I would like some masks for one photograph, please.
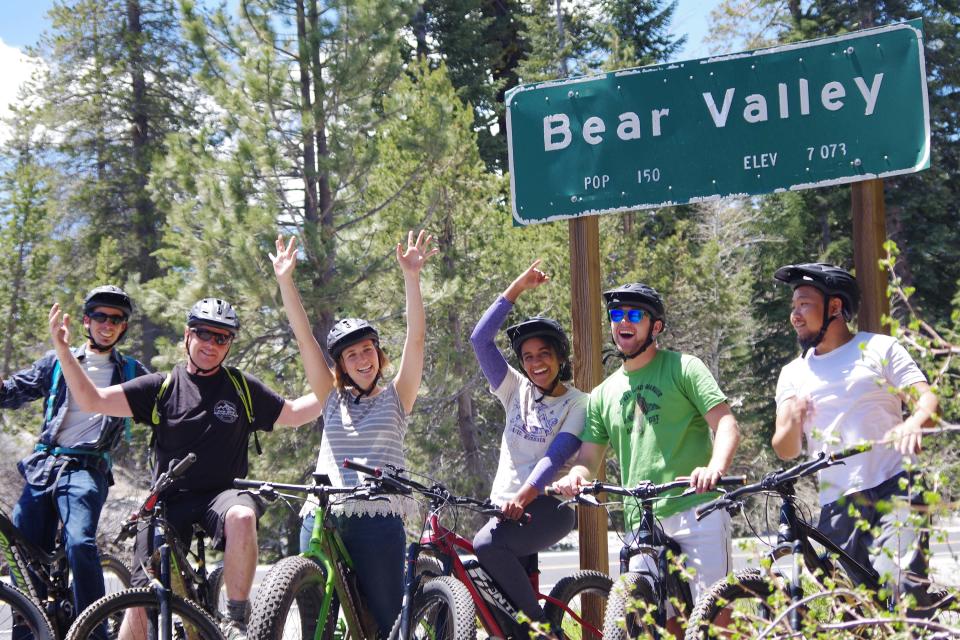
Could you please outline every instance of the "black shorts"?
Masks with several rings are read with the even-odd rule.
[[[225,545],[225,518],[229,509],[234,506],[245,506],[253,509],[258,520],[264,510],[263,501],[247,493],[232,489],[219,492],[181,492],[166,498],[166,519],[174,529],[182,545],[187,546],[192,544],[194,524],[199,525],[209,538],[208,548],[223,550]],[[138,531],[135,543],[132,577],[132,587],[148,586],[150,580],[143,568],[152,553],[152,536],[147,526]]]

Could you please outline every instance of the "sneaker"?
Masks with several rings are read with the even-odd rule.
[[[228,619],[220,623],[220,629],[225,639],[226,640],[247,640],[247,628],[246,624],[233,620]]]

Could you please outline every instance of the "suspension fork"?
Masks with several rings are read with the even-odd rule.
[[[420,584],[420,577],[416,575],[416,562],[422,547],[419,543],[413,542],[407,546],[405,558],[404,587],[397,638],[393,638],[390,640],[407,640],[409,636],[410,621],[413,599]]]

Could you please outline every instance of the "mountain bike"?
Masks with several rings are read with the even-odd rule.
[[[603,625],[603,639],[618,640],[643,636],[659,638],[662,629],[666,628],[668,603],[678,607],[685,613],[691,611],[694,605],[689,586],[677,569],[671,566],[671,557],[679,558],[682,552],[679,544],[664,532],[657,522],[653,508],[655,502],[669,492],[679,489],[686,489],[678,497],[693,493],[688,479],[658,484],[647,481],[631,488],[596,481],[581,488],[579,495],[569,501],[596,507],[604,506],[593,497],[604,492],[639,501],[641,516],[633,540],[625,543],[620,552],[620,576],[610,593]],[[655,561],[655,572],[629,570],[630,560],[637,555],[647,555]],[[743,476],[730,476],[720,479],[718,486],[742,486],[747,479]],[[651,616],[641,609],[648,606]]]
[[[433,482],[429,487],[412,479],[401,469],[390,466],[375,468],[346,460],[344,466],[367,474],[400,491],[414,492],[427,498],[429,506],[419,541],[409,545],[406,556],[404,606],[391,634],[391,639],[406,640],[410,638],[448,638],[456,640],[470,640],[476,636],[475,617],[488,637],[512,639],[529,638],[529,626],[518,621],[518,610],[476,559],[461,560],[459,553],[473,554],[472,542],[440,524],[441,514],[450,507],[464,507],[489,517],[503,517],[502,511],[489,501],[454,495],[441,483]],[[582,614],[584,606],[601,610],[613,583],[607,575],[596,571],[579,571],[558,581],[549,594],[540,593],[537,555],[527,557],[528,574],[535,593],[544,604],[544,612],[550,630],[572,640],[602,637],[601,630],[588,623]]]
[[[701,518],[721,508],[733,514],[742,510],[744,496],[760,493],[774,496],[781,502],[777,540],[762,564],[766,568],[741,570],[714,584],[699,601],[690,618],[686,633],[687,640],[713,637],[719,631],[714,623],[721,610],[730,609],[732,618],[724,633],[752,637],[761,633],[795,637],[804,627],[804,623],[856,630],[859,637],[874,637],[869,629],[858,625],[865,608],[889,610],[893,603],[882,596],[881,577],[873,567],[865,566],[853,558],[807,521],[795,493],[796,481],[865,451],[869,446],[859,445],[831,454],[822,452],[814,459],[784,470],[769,473],[759,482],[742,487],[697,508],[697,517]],[[932,595],[933,607],[937,613],[947,613],[956,607],[955,597],[942,589]],[[933,620],[910,618],[904,622],[918,629],[936,631],[942,626]],[[778,561],[788,559],[789,577],[777,569]],[[890,633],[889,627],[875,627],[875,637],[884,637]]]
[[[182,460],[171,461],[170,469],[157,478],[142,505],[123,526],[117,540],[135,536],[142,527],[153,531],[152,577],[150,586],[125,589],[101,598],[85,610],[70,629],[67,640],[101,640],[104,636],[109,640],[117,639],[123,626],[124,638],[159,640],[223,640],[217,621],[223,616],[219,607],[222,579],[220,570],[207,575],[203,532],[195,531],[198,552],[194,553],[180,542],[172,525],[165,518],[165,494],[197,459],[191,452]]]
[[[396,493],[393,489],[374,481],[353,487],[332,487],[326,474],[314,474],[314,483],[309,485],[278,483],[256,480],[235,479],[234,486],[270,501],[298,497],[290,494],[308,494],[316,497],[319,503],[309,547],[302,555],[287,557],[274,564],[260,585],[248,626],[248,637],[260,640],[312,640],[316,639],[330,640],[334,637],[373,638],[377,627],[371,616],[367,615],[351,559],[331,517],[330,508],[340,500],[374,500],[386,493]]]
[[[71,576],[64,543],[62,526],[58,531],[53,552],[42,550],[34,541],[28,539],[14,524],[4,511],[0,508],[0,573],[9,576],[15,586],[32,599],[44,612],[57,638],[64,638],[77,614],[71,582]],[[105,586],[108,593],[130,586],[130,571],[122,561],[112,554],[100,553],[100,562],[104,575]]]

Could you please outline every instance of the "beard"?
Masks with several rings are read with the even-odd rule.
[[[813,333],[806,336],[797,336],[797,341],[800,347],[804,353],[809,349],[817,346],[820,341],[817,334]]]

